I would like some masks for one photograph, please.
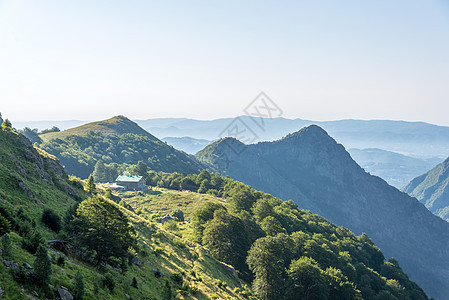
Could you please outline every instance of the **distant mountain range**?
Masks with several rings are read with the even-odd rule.
[[[391,151],[415,157],[429,158],[436,157],[443,159],[449,156],[449,127],[434,125],[422,122],[414,122],[383,120],[373,120],[369,121],[359,120],[317,121],[298,119],[275,118],[271,119],[256,119],[246,116],[240,116],[240,120],[257,135],[256,141],[270,141],[279,139],[306,126],[314,124],[318,125],[324,129],[347,149],[354,148],[360,149],[375,148]],[[133,120],[140,126],[160,139],[167,137],[191,137],[197,139],[209,140],[213,141],[223,137],[221,133],[236,118],[225,118],[205,121],[183,118],[155,118],[144,120]],[[44,129],[56,126],[63,130],[86,123],[82,121],[52,121],[22,122],[12,122],[17,129],[25,127]]]
[[[346,226],[358,234],[365,232],[371,237],[387,256],[392,256],[400,260],[403,267],[413,280],[417,281],[431,296],[446,300],[449,292],[449,266],[441,262],[449,261],[449,223],[435,216],[415,199],[391,186],[378,177],[366,173],[351,157],[342,145],[338,144],[320,127],[313,125],[273,142],[264,142],[246,145],[233,138],[221,139],[196,154],[197,159],[206,164],[212,169],[285,200],[291,199],[301,208],[310,210],[328,219],[335,224]]]
[[[403,187],[415,177],[425,172],[441,161],[443,160],[439,158],[420,158],[412,157],[394,152],[375,148],[361,149],[352,148],[347,150],[356,162],[369,173],[380,177],[386,181],[391,185],[399,189]],[[212,143],[212,141],[187,137],[166,137],[161,139],[177,149],[193,155],[208,145]]]
[[[431,211],[436,215],[439,216],[449,222],[449,158],[439,164],[424,174],[413,179],[408,185],[404,187],[403,191],[418,199],[421,202]]]
[[[419,174],[423,173],[430,169],[442,160],[438,158],[428,158],[428,159],[412,157],[393,152],[375,148],[363,149],[357,149],[353,148],[348,150],[352,158],[366,171],[373,175],[379,176],[393,186],[399,189],[403,188],[408,182]]]
[[[187,137],[168,137],[162,138],[162,142],[163,141],[177,149],[185,152],[189,154],[194,154],[201,150],[211,143],[212,143],[212,141],[203,139],[196,139],[191,137],[185,136]]]
[[[449,156],[449,127],[434,125],[422,122],[413,122],[382,120],[362,121],[364,120],[317,121],[279,118],[256,120],[247,116],[242,116],[238,119],[257,135],[256,141],[271,141],[279,139],[306,126],[314,124],[319,125],[342,144],[346,149],[355,148],[359,149],[376,148],[412,156],[425,158],[438,157],[442,159]],[[136,120],[140,126],[158,137],[190,137],[198,139],[215,140],[224,137],[222,133],[236,118],[226,118],[207,121],[187,119],[166,118],[162,119]]]

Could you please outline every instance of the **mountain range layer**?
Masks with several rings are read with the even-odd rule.
[[[321,127],[348,149],[353,148],[363,149],[368,148],[377,148],[409,155],[428,158],[433,157],[445,158],[449,156],[449,127],[420,122],[414,122],[383,120],[372,120],[368,121],[351,119],[334,121],[318,121],[298,119],[275,118],[269,119],[257,119],[247,116],[242,116],[238,118],[257,135],[257,141],[270,141],[279,139],[288,134],[310,125],[315,124]],[[197,120],[185,118],[155,118],[144,120],[134,120],[138,125],[160,139],[167,137],[191,137],[196,139],[215,140],[225,137],[221,134],[236,118],[226,118],[211,120]],[[57,121],[21,122],[13,122],[15,127],[20,129],[26,127],[43,129],[55,126],[61,129],[67,129],[87,123],[82,121]]]
[[[210,166],[210,168],[285,200],[291,199],[301,208],[310,210],[328,219],[335,224],[346,226],[358,234],[366,231],[387,256],[393,256],[401,261],[404,269],[432,296],[442,299],[446,299],[449,291],[449,266],[440,262],[449,260],[449,223],[435,216],[415,199],[391,186],[380,178],[366,173],[351,157],[348,152],[321,128],[313,125],[299,131],[275,142],[263,142],[250,145],[246,145],[232,138],[226,138],[218,141],[196,154],[197,159]]]
[[[107,120],[90,123],[77,127],[59,132],[53,132],[39,135],[43,142],[38,146],[50,153],[57,156],[65,167],[68,173],[86,179],[93,171],[96,163],[101,160],[106,164],[114,163],[121,164],[125,163],[132,164],[142,160],[150,168],[157,171],[192,173],[198,172],[202,167],[194,158],[181,151],[177,150],[158,139],[140,127],[134,122],[122,116],[117,116]]]
[[[302,208],[307,209],[324,217],[336,224],[348,227],[357,234],[368,233],[387,256],[392,256],[399,259],[405,271],[431,295],[443,299],[449,290],[446,283],[449,282],[449,268],[440,262],[449,259],[448,243],[449,239],[449,224],[432,214],[415,199],[389,185],[381,179],[367,173],[355,163],[343,146],[335,142],[324,130],[317,126],[308,127],[277,141],[246,145],[233,138],[221,139],[199,152],[196,157],[203,165],[199,164],[191,157],[157,140],[153,135],[142,133],[142,129],[133,122],[123,117],[116,117],[109,120],[94,123],[79,128],[42,136],[44,148],[61,159],[72,158],[78,161],[86,156],[87,164],[92,170],[96,160],[101,159],[109,163],[107,155],[115,162],[111,156],[115,149],[110,147],[112,143],[104,143],[105,139],[119,142],[130,138],[129,142],[124,144],[119,153],[128,152],[127,156],[118,156],[118,163],[131,162],[129,158],[146,150],[154,149],[155,145],[169,148],[181,157],[166,155],[162,152],[156,153],[149,162],[158,161],[160,164],[150,165],[153,170],[175,171],[188,173],[206,167],[217,171],[285,200],[292,199]],[[139,148],[135,148],[136,138],[145,140],[146,144]],[[128,129],[121,132],[122,125]],[[182,169],[186,165],[195,167]],[[135,129],[132,133],[123,133]]]
[[[439,164],[424,174],[413,179],[408,185],[404,187],[403,191],[418,199],[421,202],[431,211],[438,216],[449,222],[449,158]]]

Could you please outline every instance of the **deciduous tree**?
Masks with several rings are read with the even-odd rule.
[[[82,202],[77,209],[75,217],[73,221],[75,235],[80,244],[96,252],[97,265],[111,257],[120,257],[124,256],[129,248],[136,246],[135,232],[133,227],[129,223],[127,218],[118,207],[111,202],[100,197],[96,197]]]

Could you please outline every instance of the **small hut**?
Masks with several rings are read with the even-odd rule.
[[[145,181],[143,177],[141,176],[132,176],[128,174],[118,175],[114,185],[122,187],[126,190],[142,190],[146,188]]]

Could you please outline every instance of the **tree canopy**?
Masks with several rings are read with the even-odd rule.
[[[73,220],[74,230],[75,235],[79,243],[89,249],[95,251],[97,263],[98,264],[111,257],[120,257],[124,256],[130,247],[135,247],[136,243],[135,232],[133,228],[129,223],[127,218],[116,205],[111,202],[100,197],[89,199],[80,203]]]

